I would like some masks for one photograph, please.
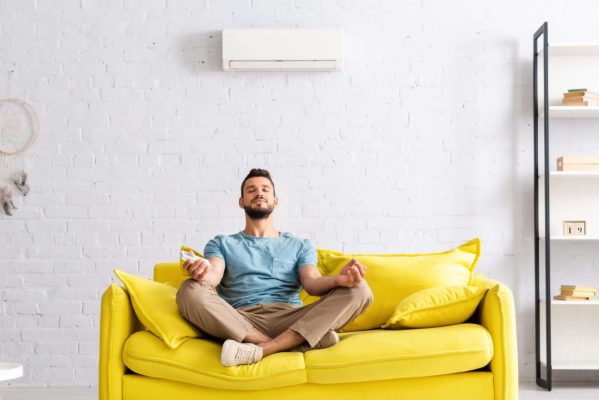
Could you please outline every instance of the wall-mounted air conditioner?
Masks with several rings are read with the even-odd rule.
[[[223,56],[223,69],[227,71],[264,71],[277,70],[282,71],[305,70],[340,70],[343,56],[343,31],[339,29],[225,29],[222,34]]]

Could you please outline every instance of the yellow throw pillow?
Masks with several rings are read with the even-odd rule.
[[[347,332],[371,329],[377,329],[389,319],[400,301],[412,294],[425,289],[438,286],[468,285],[480,254],[480,240],[476,238],[450,250],[434,253],[408,254],[345,254],[337,251],[318,249],[318,267],[323,275],[334,276],[354,257],[367,267],[365,278],[374,294],[374,300],[364,313],[342,329]],[[317,301],[318,297],[310,296],[302,290],[300,297],[306,305]]]
[[[141,323],[151,332],[163,340],[168,347],[175,349],[189,338],[200,337],[200,332],[194,326],[182,317],[176,304],[176,296],[177,290],[171,286],[133,275],[115,269],[113,273],[122,281],[126,288],[137,316]]]
[[[437,327],[462,323],[469,319],[474,313],[486,291],[480,287],[460,285],[428,288],[408,296],[399,303],[393,315],[381,328],[388,329],[415,328],[424,328]]]

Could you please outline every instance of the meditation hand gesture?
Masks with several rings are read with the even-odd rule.
[[[353,257],[350,262],[344,266],[339,274],[335,279],[335,283],[339,286],[346,287],[353,287],[358,285],[361,281],[366,272],[366,267]]]

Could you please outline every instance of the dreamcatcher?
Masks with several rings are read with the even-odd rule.
[[[39,121],[35,110],[25,102],[17,99],[0,100],[0,204],[7,215],[12,215],[12,210],[16,208],[13,201],[13,190],[15,189],[24,196],[29,192],[28,178],[25,166],[25,158],[23,153],[31,146],[37,137],[39,130]]]

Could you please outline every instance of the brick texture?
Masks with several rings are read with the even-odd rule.
[[[275,214],[276,228],[312,239],[318,247],[354,252],[408,252],[444,250],[476,236],[482,238],[484,248],[478,271],[508,284],[514,291],[518,308],[521,375],[527,379],[534,375],[533,319],[532,118],[532,34],[544,20],[551,20],[551,37],[567,43],[598,39],[599,3],[585,0],[564,6],[560,1],[508,2],[392,0],[151,0],[0,0],[0,97],[24,98],[39,111],[42,130],[38,141],[27,154],[32,190],[26,198],[17,196],[14,217],[0,216],[0,358],[25,363],[25,377],[6,384],[17,386],[97,386],[99,300],[116,267],[150,277],[154,262],[174,260],[182,243],[200,247],[215,234],[236,232],[243,227],[243,215],[237,204],[240,181],[253,166],[269,168],[275,180],[281,204]],[[229,27],[339,27],[345,30],[345,65],[341,72],[255,73],[226,73],[221,70],[221,29]],[[599,250],[563,248],[558,256],[566,261],[577,255],[577,278],[586,273],[585,283],[599,286],[598,278],[592,274]],[[593,123],[576,126],[588,134],[584,145],[568,138],[558,138],[554,149],[599,149]],[[572,268],[562,279],[574,278]]]

